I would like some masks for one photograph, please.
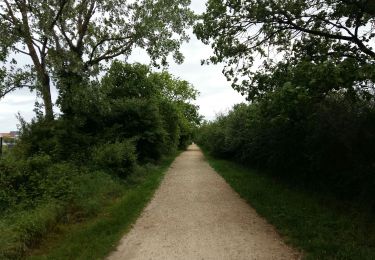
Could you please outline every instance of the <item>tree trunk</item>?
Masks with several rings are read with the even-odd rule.
[[[54,120],[53,107],[51,95],[50,86],[50,78],[48,74],[47,73],[43,73],[40,80],[41,87],[40,91],[42,95],[43,103],[44,101],[45,114],[45,118],[48,120]]]
[[[50,79],[46,68],[45,59],[47,54],[46,49],[46,44],[41,48],[36,44],[32,36],[32,31],[29,25],[29,17],[28,15],[29,9],[26,1],[16,1],[18,7],[21,13],[22,17],[22,25],[21,23],[22,34],[29,51],[28,55],[30,55],[34,65],[37,72],[37,79],[40,86],[39,90],[42,96],[45,108],[45,118],[48,120],[52,120],[54,119],[50,88]],[[38,55],[36,47],[39,49],[39,55]]]

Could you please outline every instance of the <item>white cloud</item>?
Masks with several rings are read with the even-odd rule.
[[[35,100],[35,95],[26,90],[19,90],[21,91],[14,92],[6,96],[4,99],[0,100],[0,132],[7,132],[16,129],[16,125],[19,123],[16,117],[16,113],[20,113],[25,119],[30,120],[33,116],[33,111]]]
[[[200,106],[200,113],[206,117],[206,119],[213,119],[217,113],[225,111],[237,103],[244,102],[245,100],[240,94],[232,89],[230,84],[222,73],[223,65],[205,65],[201,66],[201,60],[209,57],[213,53],[210,47],[206,46],[198,40],[193,34],[191,41],[183,46],[182,51],[185,56],[185,62],[181,65],[171,65],[169,70],[172,74],[190,82],[198,89],[201,94],[196,103]]]
[[[192,0],[191,7],[193,10],[195,12],[199,14],[204,12],[206,8],[205,9],[206,1],[198,0]]]

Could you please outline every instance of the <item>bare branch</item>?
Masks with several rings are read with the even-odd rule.
[[[13,49],[20,53],[30,56],[31,56],[30,53],[24,51],[16,47],[13,47]]]

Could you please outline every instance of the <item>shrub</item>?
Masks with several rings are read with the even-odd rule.
[[[73,197],[74,191],[73,179],[79,174],[78,168],[70,163],[65,163],[53,164],[49,155],[42,154],[33,156],[26,160],[17,160],[13,157],[8,157],[5,159],[0,160],[0,211],[5,212],[7,209],[15,206],[31,208],[41,200],[56,199],[67,201]]]
[[[131,141],[128,140],[126,141],[106,144],[100,145],[94,148],[92,154],[92,158],[94,165],[103,170],[108,171],[117,176],[124,178],[133,172],[136,165],[136,161],[137,159],[135,146],[133,145]]]
[[[324,96],[314,97],[305,89],[294,86],[290,84],[286,84],[281,88],[266,94],[265,98],[248,105],[243,104],[235,106],[227,115],[218,117],[215,121],[202,126],[196,141],[210,151],[213,155],[236,160],[244,164],[267,171],[279,178],[283,178],[287,182],[302,186],[308,186],[312,189],[333,193],[340,198],[366,200],[375,205],[374,195],[375,179],[375,161],[373,154],[375,147],[375,108],[373,102],[369,102],[358,97],[354,98],[343,93],[333,91]]]
[[[26,159],[35,155],[36,154],[48,154],[54,162],[66,161],[70,160],[78,164],[81,164],[85,162],[87,158],[86,150],[96,141],[96,132],[90,132],[88,131],[94,127],[88,124],[90,118],[59,118],[53,121],[46,121],[42,119],[35,119],[30,123],[21,122],[21,135],[19,140],[13,150],[13,152],[17,157]]]

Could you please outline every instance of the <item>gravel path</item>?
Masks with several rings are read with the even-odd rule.
[[[160,187],[156,192],[154,197],[132,229],[120,242],[116,250],[107,258],[111,260],[124,259],[187,259],[191,260],[200,259],[247,259],[299,259],[299,255],[296,251],[285,245],[272,226],[263,219],[242,199],[231,188],[206,162],[201,151],[196,145],[192,145],[176,159],[167,173]]]

